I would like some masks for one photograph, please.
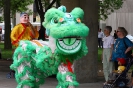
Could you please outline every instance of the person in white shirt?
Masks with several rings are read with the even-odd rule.
[[[112,27],[110,26],[106,26],[104,30],[104,33],[105,37],[103,39],[103,48],[102,57],[103,67],[103,71],[105,79],[106,82],[103,84],[106,84],[109,78],[108,77],[111,72],[112,74],[113,69],[114,71],[113,66],[113,61],[111,61],[112,57],[112,53],[114,42],[114,37],[111,35],[110,34],[112,30]]]
[[[104,36],[104,34],[101,30],[100,28],[98,31],[98,45],[100,49],[102,47],[103,49],[103,43],[102,39]]]

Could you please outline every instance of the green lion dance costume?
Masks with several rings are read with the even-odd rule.
[[[17,83],[18,83],[17,88],[39,88],[39,85],[43,84],[46,77],[50,76],[54,74],[58,74],[57,75],[58,84],[56,88],[74,88],[78,86],[79,85],[77,81],[76,82],[76,77],[74,73],[73,64],[74,60],[76,60],[84,56],[88,53],[88,49],[87,49],[85,37],[88,35],[89,29],[86,25],[82,23],[82,21],[84,13],[82,9],[78,8],[73,9],[70,13],[67,13],[66,10],[65,6],[62,6],[57,9],[53,8],[52,8],[47,11],[45,15],[45,20],[42,25],[46,28],[47,35],[50,35],[49,40],[48,42],[40,40],[26,41],[20,41],[19,45],[16,49],[13,56],[13,64],[9,67],[13,70],[15,70],[15,76]]]

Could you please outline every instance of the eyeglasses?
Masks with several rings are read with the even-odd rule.
[[[117,31],[117,33],[119,32],[121,31]]]

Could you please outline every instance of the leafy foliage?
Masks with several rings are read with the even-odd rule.
[[[99,3],[100,8],[99,12],[100,20],[104,20],[108,18],[108,16],[106,16],[118,9],[122,7],[123,1],[124,0],[100,0]],[[34,0],[11,0],[11,12],[13,13],[18,12],[22,12],[27,10],[29,9],[25,6],[32,4],[33,4]],[[38,0],[36,1],[41,1],[43,9],[45,7],[46,10],[47,6],[48,8],[51,2],[50,0]],[[3,3],[4,0],[1,0],[0,2],[0,6],[1,10],[4,4]],[[56,0],[57,7],[58,6],[60,5],[60,1],[62,0]]]
[[[0,10],[3,6],[3,0],[1,0],[0,3]]]
[[[47,6],[48,8],[51,3],[51,1],[52,1],[56,1],[56,4],[52,5],[52,7],[59,7],[61,3],[60,4],[61,0],[53,0],[49,1],[51,0],[42,0],[42,6],[47,8]]]
[[[16,11],[19,12],[23,12],[29,9],[28,8],[27,6],[34,3],[32,2],[35,0],[11,0],[11,9],[12,13],[15,13]]]
[[[44,15],[47,10],[54,6],[58,7],[59,5],[60,7],[60,0],[35,0],[36,9],[40,17],[41,26],[39,32],[39,39],[45,40],[44,33],[45,35],[45,29],[42,25],[42,23],[44,20]]]
[[[34,3],[33,2],[34,0],[11,0],[11,6],[10,6],[10,10],[11,10],[12,14],[15,14],[16,12],[23,12],[26,11],[28,12],[31,13],[31,10],[29,10],[29,8],[27,6]],[[4,8],[4,0],[2,0],[0,1],[0,11],[3,11]],[[5,20],[3,19],[3,16],[0,16],[0,23],[1,21]],[[4,15],[2,14],[2,15]]]
[[[122,7],[123,1],[124,0],[103,0],[99,2],[100,10],[99,12],[100,20],[104,20],[108,18],[108,15],[115,11],[116,10],[120,9]]]
[[[0,3],[0,14],[3,10],[3,1],[1,0]],[[4,21],[3,20],[3,16],[0,16],[0,22]]]
[[[0,15],[0,23],[4,20],[2,15],[1,17]]]
[[[10,6],[11,10],[12,13],[18,12],[22,12],[28,10],[28,7],[27,6],[31,4],[33,4],[34,0],[11,0],[11,8]],[[0,8],[3,9],[4,5],[3,1],[4,3],[4,0],[1,0],[0,3]]]

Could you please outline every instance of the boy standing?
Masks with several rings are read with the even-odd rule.
[[[112,73],[113,69],[113,62],[111,60],[112,56],[112,52],[114,43],[114,37],[111,35],[110,34],[112,30],[112,27],[110,26],[106,26],[104,30],[104,33],[105,37],[103,39],[103,51],[102,55],[103,67],[103,71],[106,83],[105,81],[104,85],[105,84],[107,83],[109,74]]]

